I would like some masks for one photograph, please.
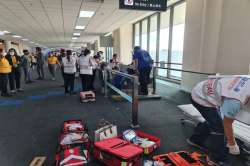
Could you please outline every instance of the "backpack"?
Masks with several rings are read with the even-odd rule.
[[[144,62],[144,64],[146,64],[151,67],[152,67],[153,63],[153,60],[147,51],[141,51],[142,59]]]

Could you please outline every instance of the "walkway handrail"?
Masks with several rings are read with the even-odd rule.
[[[161,61],[157,62],[153,62],[156,64],[160,64],[173,65],[178,65],[182,66],[184,64],[180,63],[172,63]]]
[[[132,125],[131,123],[132,128],[137,128],[139,127],[138,120],[138,112],[139,108],[138,97],[138,77],[133,75],[131,75],[118,71],[109,69],[105,69],[104,72],[104,76],[105,84],[104,88],[105,96],[106,98],[108,95],[108,87],[113,90],[117,93],[119,94],[126,100],[132,104]],[[132,97],[127,94],[119,89],[115,87],[115,86],[108,82],[108,78],[110,74],[114,73],[112,74],[118,74],[123,76],[131,80],[132,80],[133,84],[132,91]]]
[[[211,73],[199,72],[187,70],[178,69],[166,67],[160,67],[154,66],[154,68],[163,69],[177,71],[189,73],[197,74],[210,76],[211,75],[217,75],[215,73]]]

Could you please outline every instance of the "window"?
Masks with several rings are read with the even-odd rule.
[[[160,29],[159,46],[159,57],[160,67],[167,67],[167,65],[165,65],[165,62],[168,62],[169,40],[169,32],[170,14],[170,10],[160,14]],[[167,70],[161,69],[158,70],[158,75],[163,77],[167,77]]]
[[[158,15],[156,14],[150,17],[150,35],[149,48],[149,52],[153,60],[156,61],[157,59],[156,53],[157,51],[157,46],[156,48],[157,44],[157,23],[158,17],[157,17]]]
[[[107,62],[111,61],[109,60],[112,59],[113,53],[113,47],[106,47],[105,50],[105,61]]]
[[[182,76],[182,72],[171,70],[172,69],[183,69],[182,68],[183,50],[184,38],[185,22],[186,4],[185,0],[168,0],[168,10],[165,12],[158,12],[141,20],[134,24],[134,46],[141,46],[142,49],[148,50],[152,58],[157,64],[158,67],[171,68],[171,69],[159,69],[157,71],[158,76],[161,78],[175,79],[180,80]]]
[[[148,42],[148,20],[146,19],[142,21],[142,35],[141,39],[142,37],[141,42],[141,48],[145,50],[148,50],[147,46],[148,48],[147,40]]]
[[[138,22],[136,25],[135,23],[134,30],[134,35],[135,33],[134,40],[134,46],[140,46],[140,25]]]
[[[180,64],[182,63],[183,55],[184,34],[185,26],[185,17],[186,5],[187,4],[183,3],[179,5],[174,7],[173,27],[172,38],[172,48],[171,59],[171,63],[178,63]],[[175,77],[180,78],[181,76],[181,72],[177,71],[171,71],[170,73],[170,77]],[[178,65],[172,64],[171,67],[172,68],[178,69],[182,69],[182,65]]]

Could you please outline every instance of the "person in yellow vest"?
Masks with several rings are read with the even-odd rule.
[[[8,92],[7,88],[8,80],[8,75],[11,71],[11,67],[8,61],[4,56],[3,53],[3,49],[0,49],[0,84],[1,96],[5,97],[9,97],[11,96]]]
[[[20,71],[21,65],[21,57],[17,55],[16,49],[12,48],[8,51],[6,58],[11,66],[12,69],[10,73],[9,72],[9,76],[10,92],[12,93],[16,93],[16,89],[19,93],[20,92],[24,90],[21,88],[21,69]]]
[[[56,55],[56,54],[51,52],[50,54],[49,52],[48,61],[48,66],[50,73],[52,76],[52,80],[56,80],[56,75],[55,77],[56,69],[56,68],[59,63],[58,59]]]

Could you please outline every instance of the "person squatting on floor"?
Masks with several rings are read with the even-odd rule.
[[[209,79],[205,81],[201,82],[194,87],[192,91],[192,103],[202,115],[206,121],[203,123],[198,124],[193,135],[187,140],[189,144],[198,147],[204,147],[204,144],[209,135],[212,143],[211,147],[212,153],[210,156],[212,161],[214,161],[223,164],[226,159],[226,153],[227,155],[226,146],[229,150],[229,154],[236,155],[240,154],[240,151],[234,137],[232,125],[238,112],[239,112],[244,105],[246,105],[249,100],[250,92],[250,78],[231,76],[233,77],[217,78]],[[225,137],[226,136],[227,143],[226,145]]]
[[[3,53],[3,49],[0,49],[0,84],[1,96],[6,97],[10,97],[10,93],[9,95],[7,87],[8,85],[8,75],[11,71],[11,67],[8,61],[4,56]]]
[[[32,75],[31,71],[32,73],[31,65],[32,61],[31,63],[32,58],[28,50],[23,50],[22,62],[22,66],[24,74],[24,80],[27,85],[27,83],[31,83],[33,82],[32,80],[32,76],[30,75]]]
[[[36,47],[36,54],[37,68],[38,78],[36,79],[40,80],[38,79],[43,80],[44,78],[44,67],[43,69],[44,61],[45,61],[44,58],[42,51],[40,47]]]
[[[62,63],[64,71],[64,75],[65,83],[64,88],[65,86],[65,94],[70,93],[72,95],[77,94],[74,91],[74,84],[76,69],[77,62],[76,57],[75,59],[72,55],[72,51],[71,50],[67,50],[66,53],[66,57],[63,57],[62,59]],[[69,90],[70,87],[70,92]]]
[[[21,57],[17,55],[17,53],[15,49],[14,48],[10,48],[6,56],[7,59],[12,68],[11,72],[9,74],[9,78],[10,92],[15,94],[16,90],[20,92],[24,90],[21,88]]]
[[[81,54],[78,61],[79,66],[80,70],[80,76],[82,84],[82,91],[87,91],[92,90],[93,85],[92,84],[93,71],[92,67],[92,65],[93,67],[92,62],[90,54],[91,53],[90,50],[86,49],[81,53]]]
[[[139,94],[144,95],[148,95],[148,85],[150,82],[150,75],[153,63],[153,61],[150,55],[147,51],[143,50],[138,46],[136,46],[135,48],[134,46],[133,58],[136,71],[136,72],[139,76],[140,88]]]
[[[59,63],[58,59],[56,55],[56,53],[51,52],[50,54],[49,52],[48,61],[48,68],[50,73],[52,77],[53,82],[55,79],[56,81],[56,68]]]

